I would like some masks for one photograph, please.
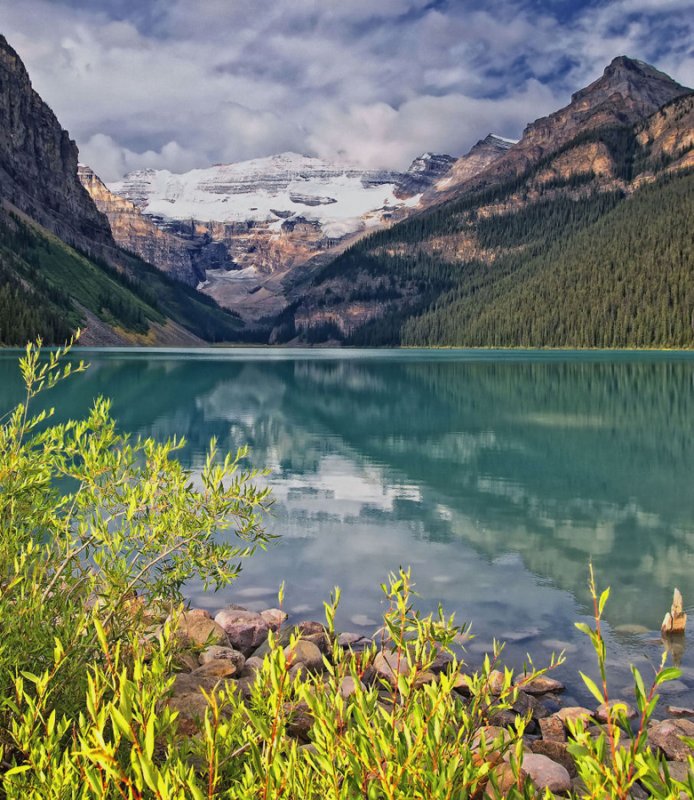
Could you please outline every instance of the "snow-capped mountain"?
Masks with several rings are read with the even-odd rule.
[[[404,176],[400,173],[378,170],[365,170],[349,165],[335,164],[319,159],[288,152],[265,158],[192,170],[183,174],[174,174],[165,170],[144,170],[131,173],[121,181],[110,185],[111,191],[131,201],[145,214],[166,220],[236,223],[266,223],[278,234],[287,220],[300,220],[319,224],[324,238],[336,239],[380,223],[384,215],[399,207],[417,205],[417,197],[398,199],[395,193]]]

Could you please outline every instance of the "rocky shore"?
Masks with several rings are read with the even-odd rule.
[[[382,630],[370,638],[354,632],[330,633],[322,623],[310,620],[287,626],[287,614],[278,608],[256,612],[234,604],[219,611],[214,617],[204,609],[186,610],[176,618],[176,636],[180,646],[173,689],[167,704],[179,714],[179,730],[186,735],[197,734],[208,702],[206,696],[220,688],[237,692],[247,700],[263,666],[263,659],[271,650],[269,634],[274,632],[275,647],[283,647],[290,678],[321,679],[337,653],[366,654],[358,675],[361,689],[375,687],[386,703],[392,700],[399,676],[410,669],[406,659],[399,658],[383,641]],[[604,704],[596,708],[562,705],[563,684],[546,674],[534,677],[520,675],[513,677],[510,692],[508,676],[499,669],[491,669],[485,683],[490,699],[472,744],[484,753],[487,744],[512,737],[517,716],[528,720],[523,739],[523,771],[540,791],[547,789],[558,796],[582,789],[573,757],[569,751],[571,723],[581,719],[594,739],[615,722],[610,709]],[[667,718],[651,722],[647,730],[648,744],[665,758],[671,777],[686,782],[693,749],[682,737],[694,738],[694,708],[667,707]],[[301,700],[292,704],[288,733],[306,747],[311,747],[312,719],[308,705]],[[442,650],[428,667],[417,675],[416,687],[435,682],[449,670],[454,658]],[[476,676],[466,673],[464,663],[452,686],[461,703],[470,703]],[[500,787],[505,780],[514,780],[509,763],[497,753],[491,753]],[[610,700],[611,708],[618,704],[635,729],[640,724],[634,704],[622,699]],[[357,691],[357,682],[349,675],[343,678],[338,690],[345,700]],[[635,785],[632,797],[648,797],[646,791]]]

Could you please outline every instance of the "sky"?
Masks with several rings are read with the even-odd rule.
[[[461,155],[489,132],[518,139],[527,123],[568,103],[572,92],[595,80],[614,57],[625,54],[653,64],[687,86],[694,86],[694,0],[0,0],[0,30],[21,56],[37,90],[80,146],[80,158],[108,182],[140,168],[165,168],[174,172],[269,155],[287,150],[379,168],[404,169],[424,151]]]

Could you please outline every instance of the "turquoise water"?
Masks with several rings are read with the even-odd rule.
[[[240,580],[223,596],[203,595],[196,584],[187,588],[193,602],[214,609],[231,600],[256,608],[273,604],[280,581],[286,582],[286,606],[295,618],[320,618],[323,602],[336,584],[344,591],[338,622],[342,629],[370,632],[382,608],[379,584],[400,565],[411,566],[424,611],[440,603],[462,621],[471,619],[476,637],[469,646],[468,659],[476,665],[494,636],[508,640],[506,660],[520,667],[528,650],[538,664],[564,646],[571,661],[561,672],[576,700],[586,699],[575,678],[578,668],[592,671],[590,654],[573,623],[590,612],[586,575],[591,558],[600,583],[613,587],[607,614],[613,680],[618,694],[628,682],[627,661],[633,661],[648,674],[661,650],[657,629],[678,585],[694,619],[694,360],[693,354],[455,351],[363,351],[238,349],[193,351],[85,351],[92,368],[53,393],[51,402],[72,416],[82,413],[99,393],[113,398],[113,412],[124,430],[159,437],[185,435],[189,443],[182,456],[193,469],[199,466],[211,435],[230,451],[247,442],[253,465],[267,467],[275,501],[269,525],[282,539],[247,565]],[[0,414],[20,397],[15,351],[0,353]],[[668,699],[675,704],[694,703],[694,656],[685,650],[683,677]]]

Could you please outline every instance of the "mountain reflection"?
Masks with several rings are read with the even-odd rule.
[[[662,355],[469,357],[418,352],[366,358],[330,354],[293,358],[290,353],[269,361],[262,353],[237,353],[231,357],[89,354],[94,365],[51,396],[51,402],[73,416],[83,411],[98,393],[113,397],[114,413],[124,430],[160,437],[185,435],[188,444],[183,458],[199,466],[211,435],[218,437],[221,446],[232,449],[247,443],[252,449],[251,462],[268,467],[276,500],[273,526],[288,539],[310,541],[318,557],[332,558],[327,542],[342,541],[343,570],[359,568],[359,558],[378,559],[389,548],[398,550],[399,563],[408,563],[408,555],[441,563],[428,565],[428,579],[439,588],[457,580],[446,568],[456,548],[469,547],[492,568],[509,558],[515,569],[567,591],[587,610],[586,565],[592,559],[601,582],[614,588],[607,616],[613,624],[636,623],[657,628],[669,604],[673,586],[679,586],[687,603],[694,597],[694,359]],[[13,356],[0,359],[0,412],[18,396],[19,388]],[[335,530],[334,537],[324,541],[327,552],[319,555],[322,530]]]

